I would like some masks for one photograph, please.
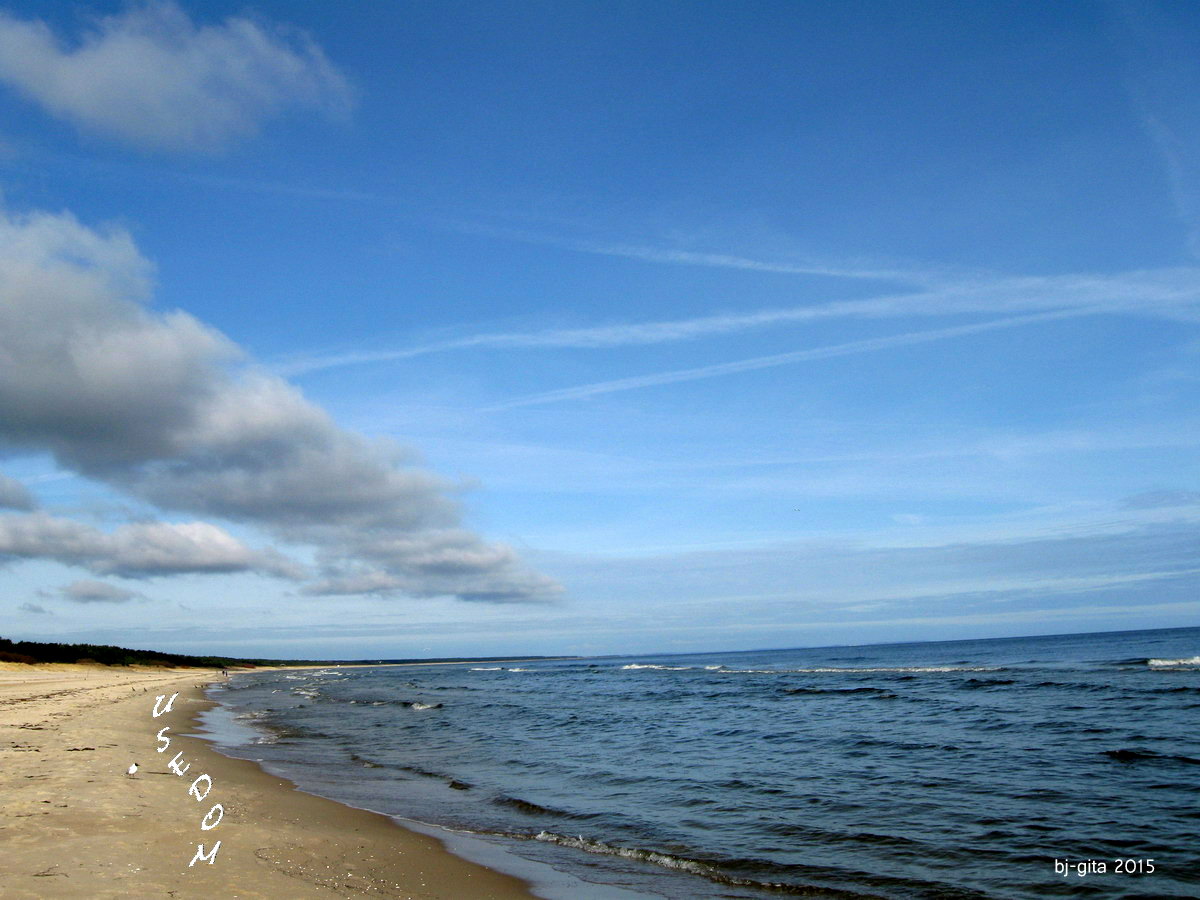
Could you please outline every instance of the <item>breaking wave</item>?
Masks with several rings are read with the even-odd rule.
[[[1151,658],[1146,661],[1147,665],[1157,668],[1193,668],[1200,667],[1200,656],[1194,656],[1189,658],[1167,659],[1159,659]]]
[[[689,666],[670,666],[655,664],[636,664],[621,665],[621,670],[638,670],[647,669],[652,670],[681,671],[690,670],[695,667]]]
[[[690,873],[722,885],[751,888],[777,893],[833,900],[883,900],[876,895],[811,885],[764,881],[734,876],[709,863],[684,856],[633,847],[624,847],[584,837],[564,835],[542,830],[535,835],[521,837],[596,854],[618,857],[648,863],[668,869]],[[745,861],[752,865],[755,861]]]

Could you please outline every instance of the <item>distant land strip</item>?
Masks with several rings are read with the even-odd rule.
[[[295,666],[387,665],[552,660],[578,658],[559,656],[519,656],[335,660],[241,658],[218,656],[197,656],[103,645],[21,641],[0,638],[0,662],[32,664],[47,663],[70,663],[121,666],[195,667],[202,668],[249,668]]]

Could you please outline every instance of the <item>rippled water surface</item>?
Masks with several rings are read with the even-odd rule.
[[[232,753],[260,759],[309,790],[375,810],[463,830],[591,882],[669,898],[800,896],[854,898],[1200,897],[1200,628],[1069,636],[621,659],[254,673],[213,694],[254,733]],[[1133,859],[1134,873],[1116,872],[1117,860]]]

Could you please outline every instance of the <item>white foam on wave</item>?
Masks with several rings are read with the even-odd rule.
[[[586,851],[590,853],[608,855],[648,862],[667,868],[690,872],[698,875],[711,877],[716,872],[713,868],[698,862],[639,848],[625,848],[578,836],[568,836],[542,831],[534,836],[535,840]]]
[[[1148,659],[1147,664],[1153,667],[1200,667],[1200,656],[1195,656],[1190,658],[1168,659]]]
[[[586,838],[581,835],[575,836],[563,835],[545,831],[531,836],[535,840],[581,850],[590,853],[607,855],[649,863],[665,868],[697,875],[720,884],[794,893],[806,892],[801,885],[798,890],[790,890],[793,886],[775,882],[760,882],[724,873],[712,865],[696,860],[647,849],[616,846],[602,841]]]
[[[822,667],[775,669],[728,669],[723,671],[733,674],[844,674],[867,673],[939,673],[962,672],[989,672],[1002,671],[1004,667],[964,666],[910,666],[906,667]]]
[[[252,720],[265,718],[269,713],[265,710],[249,710],[234,715],[233,718],[239,720]]]
[[[415,702],[410,705],[413,710],[425,710],[437,708],[441,705],[439,704],[428,704],[419,702]]]
[[[474,667],[469,670],[471,671],[502,671],[504,667],[500,667]]]
[[[886,667],[818,667],[767,669],[731,669],[721,665],[705,665],[703,669],[724,674],[812,674],[877,673],[919,673],[988,672],[1001,671],[1004,667],[994,666],[908,666]],[[629,664],[619,667],[623,670],[654,670],[677,671],[692,670],[694,666],[671,666],[655,664]]]
[[[679,671],[692,669],[694,667],[688,666],[671,666],[652,664],[628,664],[620,667],[623,670],[636,670],[645,669],[658,670]]]

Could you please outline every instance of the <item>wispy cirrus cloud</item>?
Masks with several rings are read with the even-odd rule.
[[[73,46],[65,44],[41,20],[24,20],[0,11],[0,78],[42,106],[46,111],[87,131],[147,149],[194,152],[217,150],[256,132],[261,122],[290,107],[305,107],[342,115],[352,102],[349,84],[310,37],[296,31],[242,17],[232,17],[217,25],[196,25],[178,5],[168,0],[153,0],[100,19]]]
[[[758,546],[597,556],[564,554],[545,560],[590,594],[611,595],[615,613],[634,604],[626,599],[662,596],[669,592],[687,600],[683,615],[697,618],[696,604],[707,604],[701,619],[717,614],[731,621],[755,617],[780,623],[795,619],[797,609],[830,610],[864,604],[888,605],[903,616],[912,614],[911,602],[942,598],[948,609],[968,601],[979,608],[994,607],[997,593],[1013,592],[1014,608],[1048,608],[1060,601],[1075,605],[1077,593],[1174,580],[1192,600],[1200,578],[1194,547],[1200,534],[1200,519],[1194,512],[1174,517],[1113,517],[1111,509],[1106,519],[1058,520],[1056,529],[1046,532],[1035,522],[979,530],[919,529],[915,537],[900,542],[894,535],[859,535],[855,540],[831,539],[765,543]],[[729,600],[755,598],[754,606],[730,605]],[[1156,600],[1150,591],[1143,602]]]
[[[671,320],[620,323],[536,331],[483,333],[439,342],[386,350],[317,353],[276,361],[273,370],[289,376],[342,367],[403,360],[432,354],[479,349],[577,349],[592,350],[686,342],[712,337],[842,319],[857,320],[915,319],[975,315],[1007,315],[1055,313],[1051,318],[1099,314],[1128,315],[1200,322],[1200,267],[1179,267],[1104,275],[1091,274],[1033,277],[997,277],[989,279],[948,281],[934,288],[889,293],[867,298],[752,311],[748,313],[726,313]]]
[[[615,257],[660,264],[695,266],[775,274],[820,276],[921,285],[936,285],[954,279],[956,270],[928,266],[892,265],[856,260],[836,262],[814,259],[767,258],[726,251],[701,250],[685,247],[670,247],[616,240],[591,240],[531,231],[458,223],[458,231],[523,243],[555,247],[575,252]]]
[[[668,384],[695,381],[809,361],[858,354],[940,341],[963,336],[1089,314],[1085,309],[1056,312],[1014,317],[980,323],[875,338],[746,359],[731,362],[596,382],[519,397],[486,407],[485,412],[571,400]]]
[[[1200,507],[1200,492],[1180,490],[1160,490],[1140,493],[1125,499],[1124,506],[1132,510],[1190,507]]]
[[[1200,258],[1200,113],[1192,99],[1200,89],[1200,64],[1196,61],[1200,47],[1174,19],[1177,12],[1168,5],[1110,1],[1106,6],[1110,19],[1110,32],[1126,63],[1126,86],[1145,133],[1161,159],[1166,182],[1177,216],[1185,231],[1185,247],[1192,258]]]

